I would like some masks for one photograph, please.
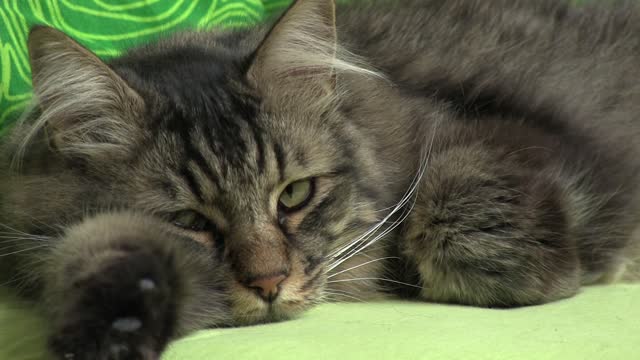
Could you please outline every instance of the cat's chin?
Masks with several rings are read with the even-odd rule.
[[[282,282],[276,299],[272,302],[265,301],[254,291],[237,281],[232,283],[229,289],[229,296],[232,317],[234,325],[248,325],[283,321],[295,318],[319,302],[323,297],[323,293],[326,286],[326,269],[322,266],[318,266],[312,271],[308,273],[305,269],[306,265],[301,254],[291,251],[290,274],[286,280]]]
[[[273,303],[269,303],[261,299],[252,292],[244,290],[239,286],[231,291],[232,313],[232,317],[234,325],[243,326],[255,324],[259,324],[289,320],[298,316],[310,308],[315,303],[311,300],[311,294],[301,295],[286,291],[277,299]]]
[[[289,320],[295,318],[309,308],[311,306],[301,303],[291,304],[279,303],[264,306],[256,307],[252,309],[234,309],[233,314],[233,321],[235,326],[243,326],[276,322]]]

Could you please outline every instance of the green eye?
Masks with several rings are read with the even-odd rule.
[[[279,205],[285,212],[291,212],[299,209],[303,207],[308,203],[312,196],[314,188],[314,182],[310,179],[306,179],[304,180],[297,181],[288,185],[281,194],[279,200]]]
[[[201,232],[205,230],[209,227],[209,222],[204,216],[197,212],[192,210],[184,210],[175,214],[172,220],[173,224],[178,227],[183,229],[192,231],[197,232]]]

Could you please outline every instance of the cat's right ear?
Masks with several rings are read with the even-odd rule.
[[[335,72],[337,44],[334,0],[297,0],[285,12],[270,30],[252,57],[252,63],[248,72],[249,81],[264,94],[272,94],[276,97],[281,98],[306,96],[312,98],[324,97],[333,93],[335,85]]]
[[[108,151],[112,157],[114,151],[126,151],[144,110],[144,103],[141,97],[117,74],[94,54],[60,31],[46,26],[35,26],[29,33],[28,46],[32,75],[33,90],[41,113],[36,126],[46,129],[49,141],[57,150],[75,155],[87,156],[104,154]]]

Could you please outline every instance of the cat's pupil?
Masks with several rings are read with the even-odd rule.
[[[178,213],[174,216],[173,223],[176,226],[188,230],[198,232],[204,231],[207,227],[209,223],[207,219],[202,215],[194,211],[190,210],[186,210]]]
[[[225,246],[225,239],[224,235],[220,232],[216,226],[211,226],[211,233],[213,237],[215,246],[217,250],[221,257],[224,252]]]
[[[203,231],[206,225],[206,220],[200,217],[196,220],[194,221],[192,226],[191,227],[192,230],[197,231]]]

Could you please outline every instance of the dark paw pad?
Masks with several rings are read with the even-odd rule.
[[[122,333],[134,332],[138,330],[142,327],[142,323],[140,319],[136,318],[120,318],[115,320],[112,324],[113,329]]]
[[[175,277],[171,271],[172,267],[169,260],[150,252],[132,251],[106,262],[98,271],[75,282],[69,305],[65,312],[63,324],[57,328],[51,339],[51,349],[61,360],[146,360],[157,359],[172,335],[175,321]]]

